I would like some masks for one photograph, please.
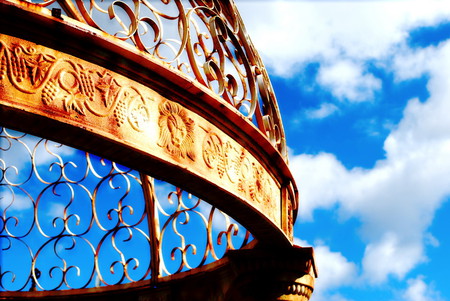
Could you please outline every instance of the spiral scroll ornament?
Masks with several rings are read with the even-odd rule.
[[[266,70],[247,34],[236,7],[232,1],[202,0],[162,0],[158,1],[138,0],[126,0],[108,1],[92,0],[88,1],[80,0],[30,0],[37,5],[44,7],[54,6],[59,4],[67,16],[108,34],[119,40],[133,45],[140,51],[156,59],[167,63],[171,68],[188,76],[213,92],[255,124],[285,158],[286,152],[283,129],[276,101]],[[18,76],[24,76],[27,66],[18,60]],[[47,65],[51,63],[51,58],[42,58],[36,61],[27,63]],[[83,100],[75,99],[70,103],[75,110],[77,103]],[[34,77],[38,83],[43,74],[35,74]]]
[[[1,127],[0,134],[0,239],[1,255],[0,288],[4,291],[43,291],[86,288],[136,282],[174,274],[202,266],[222,258],[228,250],[240,249],[252,239],[250,233],[224,213],[198,198],[166,182],[154,179],[118,164],[54,142]]]

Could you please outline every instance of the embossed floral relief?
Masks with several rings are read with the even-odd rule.
[[[74,113],[87,116],[88,112],[98,117],[103,117],[112,116],[115,120],[118,127],[122,126],[126,120],[136,131],[142,131],[144,125],[149,119],[149,114],[146,103],[147,101],[135,87],[121,85],[112,74],[105,70],[102,72],[84,69],[82,65],[78,64],[74,64],[66,61],[61,61],[56,67],[52,76],[42,91],[42,100],[44,104],[60,108],[69,113]]]
[[[55,57],[51,55],[40,53],[33,47],[26,47],[17,43],[13,43],[9,49],[3,42],[1,42],[0,79],[4,78],[6,72],[12,84],[19,90],[25,93],[33,93],[42,86],[44,82],[48,79],[50,72],[56,61]]]
[[[242,171],[244,161],[248,160],[245,149],[241,147],[239,148],[234,147],[229,141],[226,144],[225,156],[226,166],[226,172],[229,179],[232,183],[237,183],[242,176],[243,172]]]
[[[211,169],[215,169],[221,179],[226,174],[228,178],[232,183],[236,183],[242,175],[242,162],[246,157],[244,148],[240,150],[235,147],[228,141],[224,143],[218,134],[208,130],[203,143],[203,158],[206,165]]]
[[[40,95],[40,99],[44,105],[74,115],[113,118],[119,128],[126,120],[135,131],[142,131],[149,121],[148,101],[134,86],[120,84],[115,75],[102,68],[89,67],[68,58],[58,58],[45,52],[45,48],[37,46],[31,46],[26,43],[16,43],[12,42],[9,46],[2,41],[0,56],[0,80],[3,81],[8,79],[12,86],[23,93]]]
[[[195,161],[197,156],[203,157],[204,164],[211,171],[204,176],[215,174],[235,192],[245,199],[268,210],[276,209],[279,196],[276,183],[256,159],[245,149],[223,133],[205,129],[204,136],[198,136],[203,140],[202,153],[196,154],[194,138],[196,125],[188,110],[173,102],[164,99],[159,103],[148,97],[154,92],[105,69],[61,53],[55,53],[46,48],[11,37],[1,42],[0,61],[0,80],[2,85],[28,95],[23,99],[31,99],[36,102],[36,107],[42,106],[47,112],[52,111],[78,118],[81,116],[98,124],[103,120],[108,124],[114,125],[118,128],[128,126],[137,131],[153,128],[160,133],[156,144],[175,159],[186,159]],[[150,118],[151,114],[159,113],[159,117]],[[152,112],[152,106],[158,106],[157,112]],[[203,125],[200,118],[198,122],[198,126]]]
[[[222,178],[225,172],[226,168],[226,164],[224,156],[224,146],[221,139],[216,133],[208,132],[205,137],[203,144],[203,157],[204,161],[209,168],[217,170],[219,177]]]
[[[45,105],[60,108],[69,113],[74,113],[82,115],[86,115],[87,106],[90,102],[94,102],[95,89],[92,71],[83,70],[81,66],[65,61],[60,61],[55,67],[51,75],[49,80],[45,85],[42,91],[41,97],[42,101]],[[91,109],[95,115],[104,115]]]
[[[189,158],[194,161],[195,160],[194,145],[194,122],[188,115],[185,109],[177,104],[167,101],[163,101],[159,106],[160,116],[158,122],[160,133],[158,143],[159,146],[166,149],[172,156],[178,158],[180,157],[185,158]]]
[[[117,95],[116,105],[114,109],[114,116],[116,121],[119,126],[123,124],[126,119],[131,126],[131,127],[137,131],[143,131],[150,118],[150,113],[148,108],[147,101],[141,94],[138,90],[134,88],[127,87],[120,89]]]
[[[203,159],[208,168],[215,170],[220,179],[226,174],[229,181],[236,185],[237,189],[241,195],[248,199],[253,200],[264,206],[270,206],[275,199],[273,186],[274,184],[270,179],[268,172],[256,161],[252,160],[244,148],[235,146],[229,141],[224,142],[220,136],[210,130],[206,130],[206,135],[203,142]]]
[[[269,176],[261,166],[254,163],[252,169],[253,173],[252,178],[250,189],[250,195],[260,203],[264,203],[266,204],[271,202],[272,197],[272,186],[270,185],[270,181]]]

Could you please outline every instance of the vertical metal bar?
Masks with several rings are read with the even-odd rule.
[[[160,275],[160,230],[158,213],[157,208],[157,199],[155,194],[154,183],[153,178],[147,175],[140,173],[146,207],[148,223],[149,231],[151,258],[150,266],[151,272],[151,284],[157,283]]]

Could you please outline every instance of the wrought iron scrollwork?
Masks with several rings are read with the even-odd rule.
[[[161,225],[160,241],[161,245],[160,249],[161,255],[161,269],[162,275],[168,275],[195,268],[219,259],[229,250],[239,249],[247,244],[250,239],[249,231],[239,232],[241,227],[228,216],[214,207],[206,204],[199,199],[177,187],[171,187],[172,191],[167,194],[167,198],[168,202],[159,202],[158,208],[159,218]]]
[[[203,0],[162,0],[158,1],[140,0],[120,0],[112,1],[90,0],[32,0],[32,2],[45,7],[51,7],[59,4],[68,16],[113,36],[119,40],[128,42],[140,50],[166,63],[197,81],[217,94],[256,124],[262,132],[282,154],[286,156],[283,128],[271,84],[264,66],[249,38],[233,1]]]
[[[243,247],[251,240],[251,235],[228,216],[207,203],[174,186],[94,155],[50,141],[0,127],[0,290],[5,291],[31,291],[73,289],[120,284],[158,278],[199,267],[223,257],[226,251]]]

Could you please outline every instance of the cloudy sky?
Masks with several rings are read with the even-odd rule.
[[[314,301],[381,300],[394,301],[450,301],[450,1],[260,1],[238,0],[237,4],[247,28],[269,71],[283,117],[290,154],[290,164],[300,189],[301,207],[295,230],[297,244],[314,246],[319,270]]]

